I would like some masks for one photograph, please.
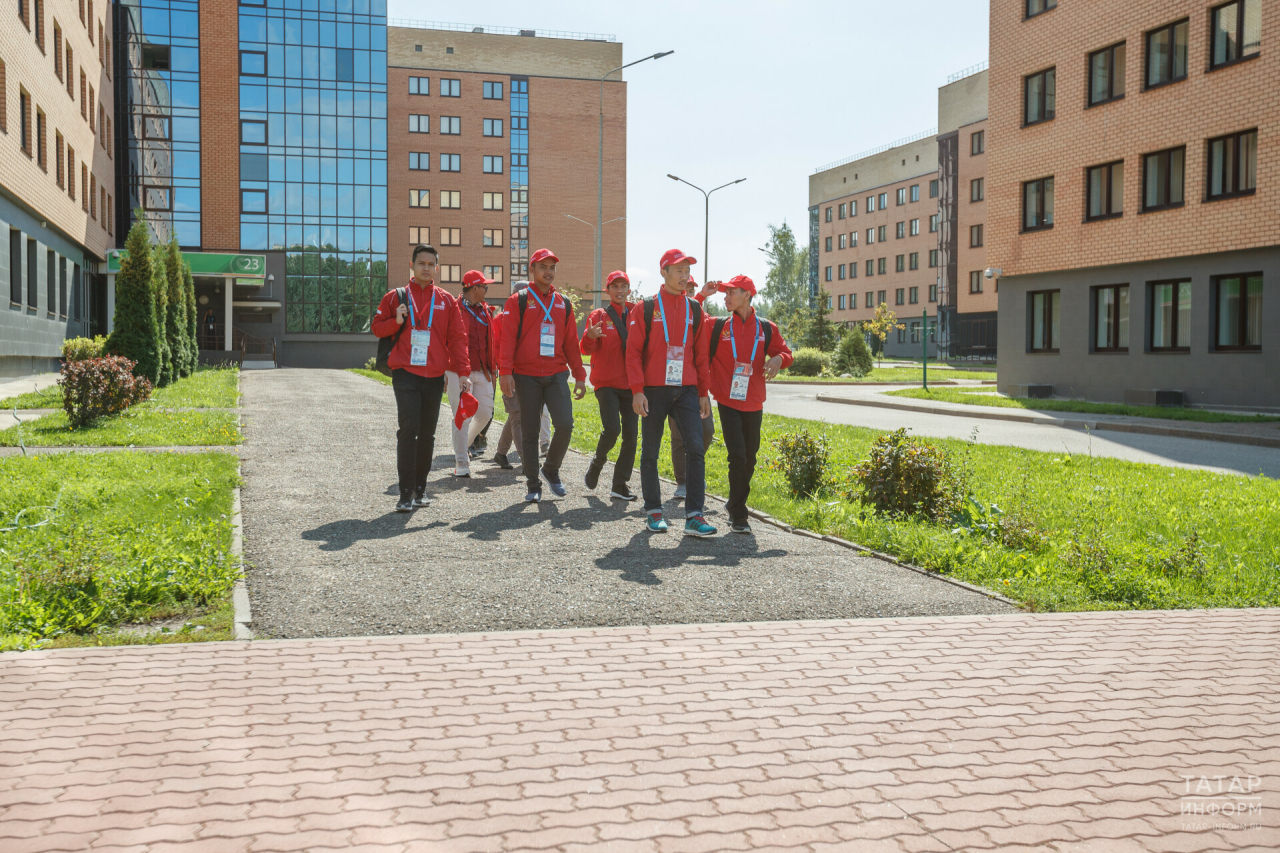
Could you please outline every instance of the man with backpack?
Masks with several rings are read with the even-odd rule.
[[[531,286],[510,296],[505,304],[499,370],[503,395],[518,397],[521,414],[522,437],[521,456],[528,489],[525,500],[533,503],[541,500],[541,477],[556,496],[564,498],[566,491],[558,471],[568,448],[573,426],[573,404],[567,380],[571,371],[575,380],[574,397],[581,400],[586,394],[586,374],[582,363],[572,305],[553,285],[558,259],[550,250],[543,248],[534,252],[529,261]],[[540,416],[544,406],[548,409],[553,427],[552,439],[544,462],[539,470],[538,437]]]
[[[617,270],[607,275],[605,288],[609,301],[606,307],[593,311],[588,318],[580,344],[581,353],[591,355],[590,381],[598,402],[603,428],[591,463],[585,477],[585,484],[590,491],[595,489],[609,453],[621,434],[622,444],[614,470],[610,498],[632,502],[638,497],[630,491],[628,484],[633,471],[637,446],[638,417],[632,407],[632,396],[627,377],[626,351],[628,336],[629,307],[627,300],[630,290],[629,278],[625,272]]]
[[[399,497],[396,512],[410,512],[416,507],[430,506],[424,491],[430,469],[446,369],[452,363],[458,370],[460,392],[469,392],[471,387],[467,332],[454,296],[434,285],[439,253],[430,245],[418,245],[412,255],[412,276],[408,286],[389,291],[382,299],[370,327],[380,341],[378,362],[380,369],[390,372],[398,413],[397,454]]]
[[[698,346],[705,335],[702,306],[685,295],[690,266],[697,260],[675,249],[666,251],[659,262],[664,283],[657,296],[645,299],[633,307],[628,325],[627,370],[635,413],[642,418],[641,484],[647,518],[647,529],[653,533],[666,532],[657,463],[668,415],[673,414],[683,436],[688,479],[685,503],[685,535],[704,537],[714,535],[717,530],[704,519],[705,466],[701,419],[711,413],[707,387],[706,347]]]
[[[474,269],[463,274],[461,299],[458,301],[463,322],[467,330],[471,388],[478,405],[474,415],[452,428],[452,444],[455,456],[454,477],[470,477],[470,446],[487,424],[493,413],[493,396],[497,363],[497,337],[493,332],[494,312],[485,301],[488,285],[495,282]],[[458,368],[451,360],[445,375],[448,398],[456,419],[462,401]]]
[[[760,318],[750,303],[757,290],[750,277],[739,275],[720,285],[730,316],[715,319],[703,341],[709,368],[709,387],[717,402],[723,439],[728,455],[729,494],[727,505],[731,533],[751,534],[746,506],[759,448],[763,406],[766,396],[765,382],[793,362],[792,354],[774,323]]]
[[[503,393],[502,399],[507,417],[497,443],[494,459],[495,464],[505,470],[511,470],[517,465],[523,467],[519,449],[523,443],[519,402],[516,396]],[[539,440],[542,446],[548,445],[550,440],[550,420],[545,405],[540,419]],[[493,328],[499,340],[499,355],[501,351],[501,333],[504,326],[506,313],[505,308],[497,312],[497,318]],[[516,294],[529,286],[529,281],[518,281],[513,283],[511,293]],[[513,444],[517,450],[511,451]]]
[[[684,499],[687,491],[684,446],[682,437],[674,416],[670,416],[667,421],[670,432],[671,455],[674,478],[677,484],[674,495],[675,499]],[[708,281],[699,292],[696,280],[691,276],[686,286],[686,294],[703,306],[707,297],[717,292],[716,283]],[[709,449],[714,439],[714,417],[709,416],[701,420],[702,429],[704,453]],[[704,312],[703,324],[711,322],[713,318]]]

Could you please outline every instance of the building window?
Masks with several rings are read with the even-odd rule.
[[[903,239],[906,235],[906,222],[897,222],[895,228],[895,235],[896,239]]]
[[[832,242],[833,238],[829,236],[824,239],[824,251],[828,253],[832,251]]]
[[[928,257],[928,264],[929,268],[935,268],[938,266],[939,250],[935,249],[930,249]]]
[[[873,291],[868,291],[865,293],[864,308],[870,309],[874,307],[874,295]]]
[[[1095,333],[1093,348],[1095,352],[1127,352],[1129,343],[1129,285],[1110,285],[1093,288]]]
[[[906,203],[906,188],[899,188],[896,192],[896,204],[900,206]]]
[[[866,244],[869,246],[875,243],[875,228],[867,228],[867,237]]]
[[[482,210],[495,210],[499,211],[503,210],[503,198],[504,194],[500,192],[484,192],[482,199]]]
[[[502,229],[484,229],[482,232],[482,246],[487,247],[500,247],[504,245]]]
[[[865,261],[865,275],[869,277],[874,276],[875,272],[874,267],[874,260],[869,259]]]
[[[1143,186],[1143,211],[1151,211],[1180,206],[1184,203],[1184,179],[1185,147],[1164,150],[1144,155]]]
[[[838,239],[837,244],[839,249],[844,250],[847,246],[847,235],[843,234],[838,235]]]
[[[935,233],[938,231],[939,221],[939,214],[934,214],[929,217],[929,233]]]
[[[412,246],[430,244],[430,227],[425,227],[409,226],[409,242]]]
[[[848,309],[853,310],[857,308],[857,297],[856,292],[848,294]]]
[[[502,100],[504,84],[501,82],[491,82],[487,81],[482,83],[482,95],[483,99],[498,100]]]
[[[503,267],[499,265],[487,265],[482,267],[482,271],[485,277],[499,283],[503,282]]]
[[[825,301],[825,306],[828,311],[832,310],[833,305],[832,304],[832,297],[829,295],[827,295]]]
[[[909,325],[910,343],[920,343],[921,324],[920,321],[912,321]],[[901,335],[901,329],[899,333]]]
[[[918,184],[910,186],[910,202],[918,202],[920,197],[920,188]]]
[[[887,291],[883,290],[879,290],[877,294],[877,304],[887,304]]]
[[[1058,0],[1025,0],[1025,14],[1026,18],[1030,18],[1056,7]]]
[[[1257,129],[1208,140],[1208,198],[1213,199],[1252,194],[1256,189]]]
[[[440,208],[445,209],[461,209],[461,191],[439,191],[439,196]]]
[[[918,270],[919,266],[919,252],[911,252],[908,257],[908,266],[909,270],[914,271]]]
[[[851,231],[848,235],[848,244],[850,248],[855,248],[858,244],[858,231]]]
[[[979,294],[983,292],[983,271],[971,271],[969,274],[969,290],[970,294]]]
[[[503,156],[496,156],[484,155],[482,159],[482,171],[486,174],[503,174]]]
[[[929,198],[935,198],[938,196],[939,188],[939,180],[934,179],[929,181]]]
[[[430,78],[426,77],[412,76],[408,78],[409,95],[421,95],[425,96],[430,94]]]
[[[909,287],[908,294],[908,298],[909,304],[918,304],[919,300],[918,286]]]
[[[267,213],[267,193],[263,190],[253,190],[241,189],[241,213]],[[145,192],[148,210],[170,210],[169,195],[169,190],[160,188],[148,187]],[[154,197],[162,199],[163,207],[154,206],[150,200]]]
[[[1171,281],[1167,282],[1153,282],[1149,286],[1151,312],[1150,321],[1151,334],[1150,346],[1153,351],[1190,351],[1191,283],[1187,281]]]
[[[19,148],[30,157],[31,153],[31,117],[30,113],[31,99],[25,90],[19,89]]]
[[[63,81],[62,59],[63,41],[61,28],[56,19],[53,21],[53,48],[55,71],[55,75],[59,81]]]
[[[857,215],[857,204],[856,200],[848,202],[849,211],[849,215],[852,217]]]
[[[460,97],[460,79],[440,79],[440,97]]]
[[[832,222],[832,208],[828,206],[825,210],[825,221],[829,223]]]
[[[267,145],[267,125],[266,121],[245,120],[240,121],[240,140],[241,144],[250,145]]]
[[[1213,9],[1210,33],[1210,65],[1211,69],[1237,62],[1259,53],[1260,43],[1261,0],[1236,0]]]
[[[878,242],[885,242],[887,238],[887,225],[880,225],[876,231],[876,238]]]
[[[1041,230],[1053,227],[1054,199],[1054,178],[1048,177],[1023,183],[1023,231]]]
[[[843,294],[838,296],[838,310],[845,310],[846,306],[846,298]]]
[[[1212,277],[1211,282],[1215,297],[1215,349],[1225,351],[1257,350],[1261,348],[1262,273],[1249,273],[1236,275]]]
[[[919,228],[920,222],[918,218],[910,220],[909,225],[909,234],[912,236],[918,236],[920,232]]]
[[[1126,43],[1122,42],[1089,54],[1089,107],[1123,98],[1125,93]]]
[[[409,189],[409,206],[412,208],[430,208],[430,191],[425,189]]]
[[[827,283],[832,281],[832,266],[825,266],[824,279]]]
[[[970,199],[971,203],[984,200],[984,178],[977,178],[970,181]]]
[[[1060,290],[1046,291],[1028,293],[1031,316],[1030,329],[1030,352],[1057,352],[1059,348],[1060,322]]]
[[[929,286],[929,290],[928,301],[931,303],[936,303],[937,299],[937,294],[938,286],[935,284]]]
[[[983,224],[970,225],[970,247],[974,248],[983,246]]]
[[[461,118],[456,116],[440,116],[440,133],[446,135],[460,135],[461,131]]]
[[[985,150],[985,131],[976,131],[971,134],[971,156],[983,154]]]
[[[838,208],[837,218],[842,220],[846,218],[847,212],[847,203],[841,203]]]
[[[47,172],[47,122],[45,113],[37,108],[36,113],[36,160],[41,169]]]
[[[1185,19],[1148,32],[1145,38],[1146,49],[1145,76],[1145,86],[1150,88],[1185,79],[1187,75],[1187,50],[1189,21]]]
[[[887,274],[887,260],[886,256],[881,258],[877,259],[877,274],[882,275]]]
[[[839,264],[837,271],[837,276],[838,280],[846,280],[846,264]]]
[[[421,133],[425,134],[430,133],[430,120],[429,115],[423,114],[410,114],[408,117],[408,129],[410,133]]]
[[[460,172],[460,154],[439,154],[439,169],[443,172]]]
[[[887,193],[880,193],[878,197],[878,206],[880,210],[885,210],[887,207]]]
[[[456,284],[461,283],[461,269],[460,265],[441,265],[438,267],[441,283],[450,284]]]
[[[1086,219],[1091,221],[1121,216],[1123,211],[1123,185],[1124,165],[1122,160],[1113,163],[1087,168],[1086,185]]]
[[[858,276],[858,266],[856,262],[848,264],[848,273],[850,279],[856,279]]]
[[[873,195],[867,197],[865,206],[866,212],[870,213],[876,210],[875,200],[875,196]]]
[[[504,133],[504,123],[502,119],[483,119],[483,136],[490,137],[503,137]]]
[[[430,157],[429,153],[423,152],[409,152],[409,170],[430,171]]]
[[[905,255],[900,254],[895,256],[895,272],[905,272]]]
[[[1053,119],[1055,114],[1056,96],[1056,68],[1050,68],[1024,77],[1024,127]]]
[[[438,232],[439,236],[439,245],[446,246],[456,247],[462,245],[461,238],[461,228],[440,228]]]
[[[256,76],[263,77],[267,76],[267,60],[266,53],[261,51],[252,51],[240,50],[240,76]]]

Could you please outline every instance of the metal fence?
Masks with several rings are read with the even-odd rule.
[[[539,29],[527,29],[499,26],[479,26],[468,24],[395,18],[387,18],[388,26],[460,32],[481,33],[606,42],[616,42],[616,34],[607,34]]]

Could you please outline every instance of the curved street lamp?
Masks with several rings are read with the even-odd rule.
[[[708,191],[672,174],[667,174],[668,178],[686,184],[703,193],[705,205],[704,232],[704,250],[703,265],[704,285],[711,280],[709,268],[709,196],[716,191],[743,182],[746,178],[735,180]]]

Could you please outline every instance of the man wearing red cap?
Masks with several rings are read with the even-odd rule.
[[[747,512],[747,502],[759,447],[763,404],[766,398],[765,381],[792,363],[793,357],[775,324],[760,318],[750,303],[757,290],[751,278],[739,275],[719,286],[730,314],[728,318],[716,318],[702,343],[709,366],[709,387],[717,402],[723,438],[728,455],[729,493],[727,507],[732,533],[751,533]]]
[[[572,305],[553,286],[558,258],[546,248],[535,251],[529,261],[530,287],[510,296],[505,304],[499,367],[503,395],[518,397],[521,411],[522,435],[521,457],[528,488],[526,502],[538,502],[541,498],[541,475],[555,496],[564,497],[567,491],[559,477],[559,469],[568,447],[573,427],[573,401],[566,381],[571,371],[576,382],[573,394],[578,399],[584,398],[586,374],[582,363]],[[538,426],[544,404],[549,411],[553,427],[551,443],[540,471],[538,460]]]
[[[684,446],[680,431],[673,416],[669,416],[668,423],[670,430],[672,467],[677,486],[674,494],[677,499],[685,499],[687,491]],[[717,292],[716,283],[708,281],[699,292],[695,277],[691,276],[686,285],[686,295],[703,305],[707,297]],[[709,416],[701,420],[703,439],[704,454],[710,447],[714,439],[714,418]],[[712,317],[704,312],[703,320],[704,325],[713,321]]]
[[[400,289],[389,291],[381,301],[371,325],[373,333],[381,339],[399,334],[388,358],[398,413],[397,460],[400,496],[395,511],[408,512],[431,503],[425,495],[426,480],[430,469],[446,369],[451,363],[458,368],[460,391],[470,391],[470,369],[467,334],[457,303],[451,295],[434,284],[439,254],[430,245],[418,245],[412,255],[412,277],[401,298]]]
[[[581,351],[592,356],[590,379],[599,406],[603,430],[598,441],[596,451],[585,478],[586,487],[592,491],[597,487],[600,474],[610,452],[621,433],[622,443],[614,470],[611,498],[629,501],[637,499],[627,486],[633,470],[637,446],[638,417],[632,407],[632,393],[628,383],[626,359],[629,308],[627,301],[630,290],[629,278],[624,271],[617,270],[607,275],[605,289],[610,301],[606,307],[592,312],[587,321],[580,344]]]
[[[705,332],[702,307],[685,294],[690,265],[697,261],[678,250],[668,250],[659,261],[664,283],[658,295],[634,305],[628,325],[627,369],[634,410],[642,419],[641,482],[649,532],[666,532],[657,463],[668,414],[673,414],[685,440],[684,449],[688,474],[684,534],[695,536],[712,536],[717,530],[704,519],[705,483],[705,462],[700,419],[710,415],[705,348],[698,345]]]
[[[459,306],[468,337],[468,355],[471,390],[476,406],[475,412],[465,417],[452,429],[452,443],[455,456],[454,477],[469,477],[470,445],[492,416],[494,405],[493,395],[497,361],[497,338],[492,332],[493,313],[484,301],[488,285],[494,283],[479,271],[471,270],[463,275],[463,287]],[[457,421],[462,393],[460,385],[460,374],[452,359],[445,375],[449,402]]]

